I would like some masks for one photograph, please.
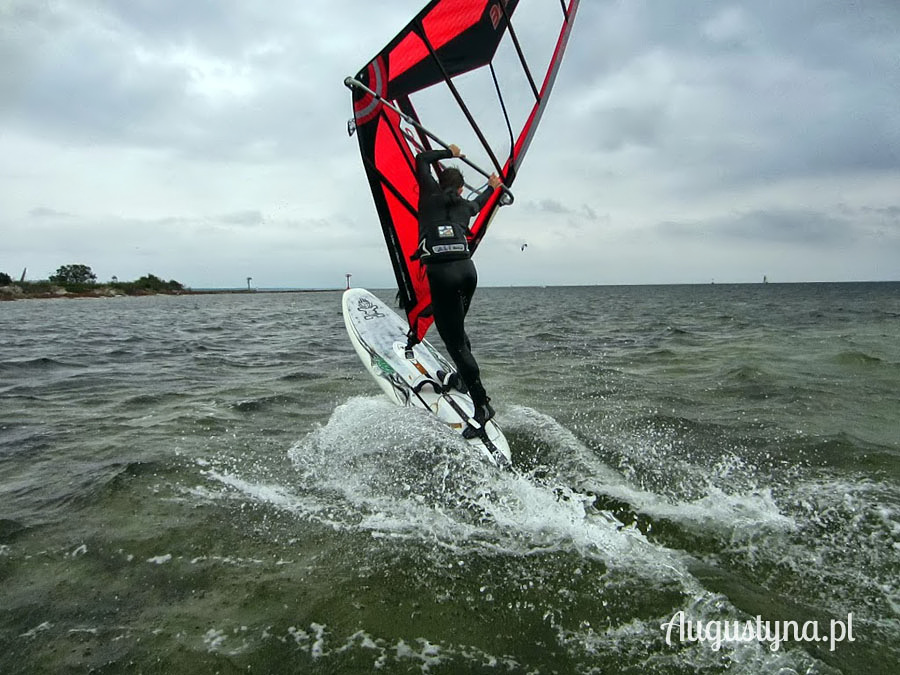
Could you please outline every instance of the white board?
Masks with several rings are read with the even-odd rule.
[[[378,298],[364,289],[348,289],[343,296],[343,314],[350,340],[366,368],[389,398],[399,405],[419,407],[430,411],[461,436],[474,412],[474,405],[470,397],[455,390],[441,392],[436,371],[452,372],[455,367],[425,340],[413,347],[413,359],[407,358],[406,351],[408,324]],[[469,444],[479,449],[490,461],[499,466],[511,465],[511,455],[508,443],[498,425],[491,419],[485,426],[483,435],[468,440]]]

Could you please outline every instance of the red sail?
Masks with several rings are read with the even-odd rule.
[[[415,175],[415,153],[433,146],[418,125],[423,124],[460,146],[469,158],[476,154],[487,170],[497,172],[506,186],[511,187],[546,104],[564,52],[579,0],[433,0],[382,50],[356,75],[356,79],[416,123],[410,126],[400,114],[363,89],[353,88],[354,120],[362,157],[412,335],[420,341],[432,323],[429,287],[422,264],[411,259],[418,245],[417,201],[418,191]],[[475,251],[502,199],[497,190],[471,225],[470,251]],[[416,110],[428,111],[422,120]]]

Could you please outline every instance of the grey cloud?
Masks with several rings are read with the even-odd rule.
[[[267,28],[266,22],[254,15],[252,4],[223,0],[193,0],[187,3],[176,0],[129,0],[129,2],[99,2],[95,4],[100,11],[106,12],[137,33],[153,41],[201,44],[205,49],[233,53],[241,48],[254,35]]]
[[[717,2],[672,3],[650,2],[587,5],[582,14],[600,33],[572,39],[579,72],[571,77],[582,85],[567,92],[564,105],[569,124],[582,126],[581,137],[596,150],[598,159],[636,146],[645,151],[642,161],[650,172],[665,171],[677,178],[678,189],[704,190],[797,177],[833,176],[851,172],[900,169],[900,71],[896,56],[900,48],[900,4],[874,1],[861,8],[836,2],[756,3],[729,7]]]
[[[740,215],[729,221],[722,222],[718,229],[723,233],[732,237],[796,243],[825,244],[846,242],[853,238],[851,224],[845,220],[825,214],[812,211],[798,211],[776,210],[774,211],[756,211]]]
[[[769,209],[739,213],[699,222],[670,222],[659,224],[658,231],[667,235],[723,238],[752,241],[812,245],[831,245],[851,242],[859,237],[851,221],[825,213],[808,210]]]
[[[63,2],[26,10],[23,3],[15,3],[15,34],[25,36],[15,41],[0,40],[0,81],[12,96],[5,96],[0,106],[8,122],[35,135],[88,145],[121,144],[167,150],[183,156],[252,161],[326,153],[327,144],[340,134],[310,134],[311,128],[341,128],[350,103],[337,75],[322,67],[331,61],[316,55],[329,47],[321,34],[298,35],[270,9],[254,13],[243,3],[94,3],[95,12],[78,12],[75,5]],[[218,91],[215,78],[235,78],[246,85],[247,92]],[[330,77],[325,98],[316,78]]]
[[[595,136],[596,142],[603,151],[612,152],[620,150],[629,145],[648,147],[656,147],[661,142],[666,121],[666,112],[662,106],[654,105],[645,106],[634,105],[630,106],[616,106],[596,113],[597,132]]]
[[[587,204],[568,206],[556,199],[549,198],[538,201],[530,201],[525,204],[526,208],[531,212],[570,216],[570,225],[578,220],[585,220],[593,222],[599,222],[601,218],[594,209]]]
[[[68,218],[73,217],[73,214],[46,207],[37,207],[29,210],[29,216],[40,219],[51,218]]]
[[[900,225],[900,206],[889,206],[887,207],[864,207],[860,210],[864,213],[879,216],[886,218],[897,220]]]
[[[264,220],[263,214],[257,210],[246,210],[223,215],[218,218],[219,221],[226,224],[245,226],[254,226],[262,224]]]
[[[574,212],[573,208],[564,204],[557,199],[551,198],[545,198],[537,201],[531,200],[526,202],[525,206],[528,210],[547,213],[560,214],[570,214]]]
[[[586,204],[583,204],[581,208],[584,215],[591,221],[600,221],[600,216],[596,212],[596,211]]]
[[[536,203],[533,202],[528,205],[539,211],[557,214],[570,213],[571,211],[560,202],[553,199],[545,199]]]

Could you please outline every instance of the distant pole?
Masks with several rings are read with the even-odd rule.
[[[248,290],[251,290],[251,287],[252,277],[247,277],[247,284]]]
[[[20,283],[23,283],[25,280],[27,270],[27,266],[26,268],[24,268],[20,279]]]
[[[346,289],[350,290],[350,279],[352,276],[353,275],[349,273],[345,274],[347,282]]]

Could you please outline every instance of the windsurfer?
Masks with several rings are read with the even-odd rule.
[[[487,189],[471,201],[461,197],[464,184],[462,173],[455,167],[444,168],[436,181],[431,172],[431,164],[441,160],[462,157],[459,147],[451,144],[448,149],[423,151],[416,156],[416,170],[419,189],[418,205],[419,247],[417,255],[425,266],[431,294],[434,323],[457,369],[457,374],[450,374],[444,384],[469,393],[475,405],[474,419],[481,426],[495,414],[480,378],[480,370],[471,350],[471,344],[464,327],[464,321],[477,285],[477,272],[470,256],[468,241],[470,219],[478,213],[501,183],[496,173],[490,176]],[[463,435],[476,435],[478,431],[470,426]]]

